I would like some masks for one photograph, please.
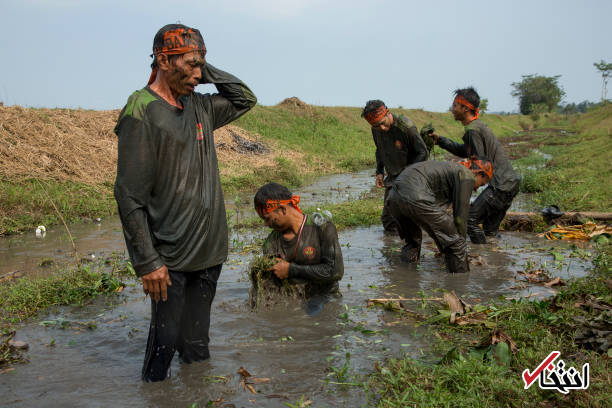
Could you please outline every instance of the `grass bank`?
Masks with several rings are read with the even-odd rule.
[[[508,140],[511,144],[508,151],[517,159],[513,162],[520,169],[522,176],[521,190],[526,193],[532,193],[535,203],[540,206],[557,205],[564,211],[612,211],[612,186],[609,175],[612,170],[612,103],[587,113],[568,117],[556,115],[542,119],[541,127],[512,136]],[[534,152],[535,148],[541,153]]]
[[[589,276],[572,281],[553,298],[535,301],[505,301],[487,305],[487,324],[461,326],[448,324],[448,319],[431,324],[432,337],[439,339],[435,354],[418,359],[410,358],[392,359],[379,366],[369,379],[369,387],[378,397],[374,403],[379,407],[434,406],[439,407],[605,407],[609,406],[612,378],[610,374],[610,350],[592,350],[605,344],[605,332],[596,332],[612,324],[612,297],[611,286],[612,246],[606,245],[594,260],[595,269]],[[580,370],[585,362],[590,364],[590,384],[588,390],[571,390],[567,396],[554,390],[542,390],[535,384],[525,391],[521,375],[524,369],[534,370],[551,351],[560,351],[567,368],[572,366]],[[512,338],[517,348],[508,365],[503,359],[470,352],[480,339],[489,337],[492,329],[500,330]]]
[[[34,228],[40,224],[50,225],[60,223],[51,201],[55,203],[68,223],[115,214],[117,210],[112,191],[115,176],[116,158],[116,137],[112,131],[119,111],[93,111],[62,109],[26,109],[19,107],[0,107],[0,229],[0,236]],[[269,148],[270,152],[260,156],[245,154],[237,149],[232,135],[215,132],[223,187],[226,194],[253,190],[265,182],[276,181],[292,187],[297,187],[323,174],[353,171],[375,165],[374,147],[368,125],[360,116],[361,108],[312,106],[291,98],[275,106],[258,106],[235,123],[233,134],[261,142]],[[441,133],[460,137],[463,128],[447,113],[436,113],[419,110],[391,109],[396,113],[406,114],[420,127],[431,121]],[[483,119],[501,136],[513,134],[520,126],[521,116],[483,115]]]

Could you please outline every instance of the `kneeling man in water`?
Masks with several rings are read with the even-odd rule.
[[[300,196],[293,195],[286,187],[276,183],[268,183],[259,189],[254,198],[255,209],[266,225],[272,229],[264,244],[264,254],[276,257],[276,263],[271,269],[279,279],[301,280],[309,282],[309,297],[327,298],[327,295],[339,293],[339,281],[343,275],[344,271],[342,254],[335,225],[331,221],[331,214],[314,213],[310,215],[303,214],[298,205]]]
[[[402,238],[407,234],[402,231],[415,231],[415,226],[425,230],[435,242],[440,252],[444,255],[448,272],[457,273],[469,271],[466,237],[468,216],[470,209],[470,199],[472,192],[489,181],[493,175],[493,168],[490,162],[484,159],[458,163],[437,161],[420,162],[404,169],[395,180],[388,197],[390,210],[400,227],[399,233]],[[453,217],[445,209],[450,203],[453,207]]]

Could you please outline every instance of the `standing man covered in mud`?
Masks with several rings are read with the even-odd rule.
[[[471,206],[468,222],[468,234],[472,242],[478,244],[483,244],[487,242],[486,236],[496,237],[500,225],[515,196],[519,192],[520,177],[513,168],[501,144],[486,124],[479,120],[479,111],[480,97],[473,87],[457,89],[451,110],[455,120],[461,122],[465,127],[465,132],[463,136],[463,143],[457,143],[447,138],[438,135],[434,132],[430,135],[439,146],[455,155],[463,158],[482,157],[492,162],[495,172],[488,186],[477,198]]]
[[[407,116],[391,114],[382,100],[371,100],[366,103],[361,116],[371,125],[374,142],[376,146],[376,186],[380,188],[385,187],[384,205],[381,218],[385,232],[393,232],[397,230],[397,225],[390,213],[388,208],[387,199],[392,183],[404,168],[418,162],[426,161],[428,157],[428,150],[414,123]],[[406,256],[413,261],[417,262],[419,252],[415,249],[420,247],[421,230],[416,231],[404,231],[413,238],[407,238]],[[383,176],[386,169],[386,177]]]
[[[206,48],[199,30],[179,24],[169,24],[160,29],[154,37],[152,72],[148,85],[130,96],[119,117],[115,131],[118,136],[118,162],[115,194],[131,261],[137,275],[142,278],[144,292],[152,297],[151,323],[142,373],[143,381],[161,381],[167,377],[173,354],[178,350],[181,362],[188,363],[208,359],[210,312],[221,267],[228,254],[228,235],[224,203],[213,136],[214,130],[240,117],[256,104],[256,98],[246,85],[237,78],[208,64],[205,59]],[[201,83],[215,84],[218,94],[200,94],[193,91]]]
[[[469,271],[467,256],[466,229],[466,220],[468,216],[472,191],[485,184],[493,177],[493,168],[490,162],[484,159],[459,163],[436,161],[428,161],[416,164],[407,168],[398,176],[393,184],[388,198],[390,211],[400,225],[400,236],[404,238],[403,230],[411,231],[419,227],[424,229],[435,242],[439,250],[444,256],[448,272],[461,273]],[[445,210],[448,203],[453,205],[453,217]]]
[[[298,205],[300,197],[294,195],[285,187],[276,183],[268,183],[259,189],[254,198],[254,206],[259,216],[264,220],[265,224],[273,230],[267,238],[264,244],[264,255],[275,256],[277,262],[271,269],[278,279],[295,279],[309,282],[309,297],[322,297],[326,299],[328,295],[338,293],[339,289],[338,283],[342,278],[344,271],[342,254],[335,225],[331,221],[331,214],[314,213],[310,215],[303,214]],[[316,307],[309,303],[309,308]]]

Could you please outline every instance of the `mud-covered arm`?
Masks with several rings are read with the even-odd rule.
[[[474,176],[468,171],[461,169],[455,177],[455,187],[453,193],[454,194],[453,201],[453,210],[454,222],[458,232],[465,238],[467,231],[467,222],[469,214],[470,204],[470,198],[474,187],[475,181]]]
[[[410,164],[428,160],[428,152],[427,147],[424,142],[417,129],[416,126],[411,126],[408,132],[407,137],[410,148],[411,151],[408,152],[409,156],[413,156]]]
[[[377,176],[379,174],[384,175],[384,163],[382,157],[382,152],[377,141],[377,138],[374,132],[374,130],[372,130],[372,134],[373,138],[376,148],[375,154],[376,160],[376,172]]]
[[[202,69],[202,75],[201,84],[214,84],[219,93],[211,96],[213,123],[214,130],[219,128],[237,119],[249,110],[256,105],[257,99],[251,90],[240,80],[234,76],[207,63]]]
[[[122,118],[116,129],[119,140],[118,147],[117,175],[114,190],[114,194],[117,202],[127,247],[131,261],[137,275],[141,276],[149,273],[161,267],[163,263],[154,247],[147,217],[147,207],[156,178],[157,164],[156,160],[157,154],[156,142],[159,131],[141,120],[127,116]]]
[[[326,282],[339,281],[343,275],[344,270],[341,250],[336,229],[332,222],[328,222],[321,227],[321,241],[320,245],[321,251],[321,263],[310,265],[299,265],[294,262],[290,263],[289,272],[289,278],[299,278],[321,283]]]
[[[437,143],[442,148],[459,157],[464,158],[468,156],[467,146],[463,143],[459,143],[445,137],[440,136]]]

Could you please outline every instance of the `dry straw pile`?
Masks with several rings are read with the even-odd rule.
[[[43,109],[23,108],[18,106],[6,107],[0,106],[0,178],[17,182],[33,178],[45,180],[68,181],[77,181],[92,185],[114,182],[116,171],[117,147],[117,138],[113,131],[119,111],[100,111],[57,109]],[[257,168],[276,166],[275,159],[279,154],[279,149],[273,144],[262,142],[260,137],[235,126],[229,125],[215,131],[215,141],[222,174],[228,176],[239,176],[251,173]],[[282,156],[288,159],[298,161],[303,157],[300,153],[283,149]]]
[[[114,179],[116,160],[116,138],[112,131],[119,111],[94,111],[59,109],[27,109],[17,106],[0,107],[0,178],[16,181],[33,178],[63,181],[78,181],[90,184],[97,184]]]

